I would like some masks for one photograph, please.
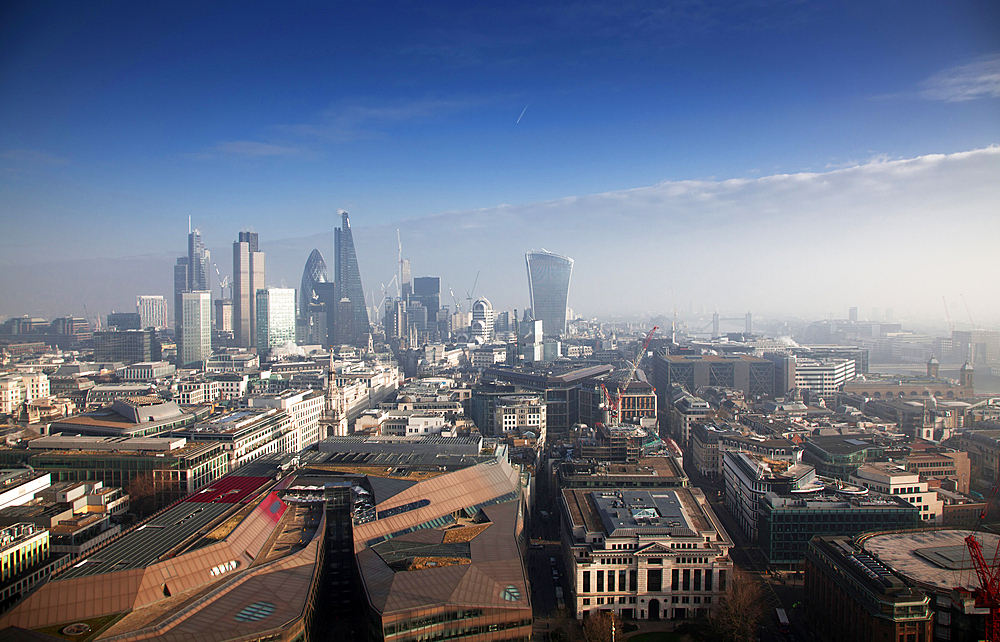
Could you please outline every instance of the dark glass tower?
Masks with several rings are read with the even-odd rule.
[[[342,227],[335,229],[335,280],[337,302],[335,326],[338,343],[357,343],[358,339],[370,331],[368,315],[364,294],[348,213],[342,210]]]
[[[545,339],[554,339],[565,333],[568,295],[573,264],[573,259],[543,250],[542,252],[528,251],[526,255],[530,300],[534,319],[543,321],[542,329]]]
[[[310,303],[318,303],[315,284],[330,282],[324,258],[318,249],[314,249],[309,256],[305,265],[299,293],[299,316],[304,319],[307,315]]]

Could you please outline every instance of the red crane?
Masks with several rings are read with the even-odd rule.
[[[601,383],[601,387],[609,407],[609,422],[613,425],[620,423],[621,419],[621,410],[622,398],[627,388],[631,382],[646,350],[654,334],[658,327],[654,326],[651,331],[647,334],[644,342],[635,359],[630,363],[630,367],[628,373],[623,382],[619,384],[617,394],[613,400],[610,394],[606,387]]]
[[[988,564],[985,559],[980,541],[976,538],[976,534],[1000,488],[1000,478],[998,478],[980,514],[978,523],[975,530],[965,539],[980,585],[974,591],[976,607],[988,609],[985,634],[987,642],[1000,642],[1000,569],[997,565],[997,557],[1000,553],[1000,540],[998,540],[998,547],[994,554],[992,565]]]

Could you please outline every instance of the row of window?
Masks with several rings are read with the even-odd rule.
[[[610,570],[608,571],[583,571],[582,586],[581,593],[601,592],[611,592],[620,591],[638,591],[638,570]],[[713,591],[713,569],[671,569],[671,591]],[[663,588],[663,570],[649,570],[646,574],[646,591],[651,592],[661,592]],[[718,573],[720,591],[724,591],[726,584],[726,570],[720,569]],[[592,572],[594,580],[593,585],[595,590],[591,591],[592,583]],[[626,590],[626,579],[628,587]]]

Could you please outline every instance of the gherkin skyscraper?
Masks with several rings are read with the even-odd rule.
[[[335,315],[335,344],[356,344],[360,338],[370,331],[368,314],[348,213],[342,210],[342,227],[335,229],[335,284],[337,301]]]
[[[318,249],[314,249],[308,257],[303,273],[299,295],[299,315],[304,318],[307,314],[309,304],[317,302],[318,298],[316,294],[315,284],[330,282],[326,264],[322,255]]]

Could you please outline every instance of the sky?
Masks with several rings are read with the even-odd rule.
[[[268,284],[296,287],[313,246],[332,261],[332,235],[341,208],[350,212],[365,289],[379,303],[398,266],[397,231],[414,276],[438,275],[464,304],[467,294],[487,296],[499,310],[529,305],[523,252],[542,248],[575,258],[569,305],[583,316],[668,313],[693,307],[728,314],[846,316],[848,307],[894,309],[897,317],[943,319],[943,296],[953,317],[963,317],[962,296],[977,324],[1000,324],[1000,277],[996,264],[1000,222],[1000,5],[994,1],[805,2],[792,0],[544,2],[470,2],[262,3],[6,2],[0,12],[0,316],[94,314],[133,309],[135,294],[171,294],[173,261],[185,253],[189,215],[224,275],[231,272],[231,244],[240,230],[255,229],[268,259]]]

